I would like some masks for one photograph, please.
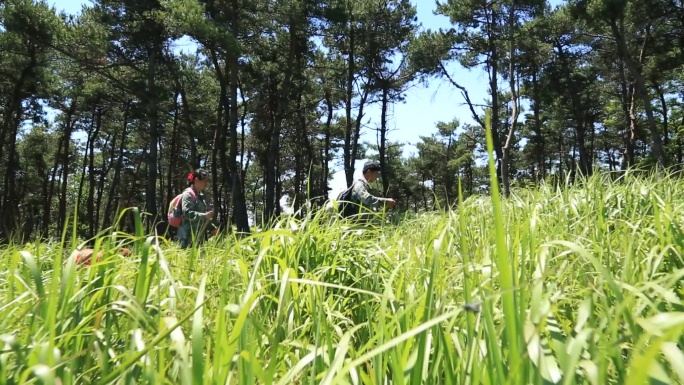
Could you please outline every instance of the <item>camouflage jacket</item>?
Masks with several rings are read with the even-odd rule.
[[[352,190],[352,201],[361,205],[366,209],[371,208],[378,208],[382,206],[384,202],[389,201],[389,199],[376,196],[371,193],[371,189],[368,183],[364,178],[359,178],[354,184]]]
[[[183,219],[178,231],[178,238],[183,241],[190,242],[192,239],[192,233],[194,232],[195,239],[199,236],[198,232],[202,230],[209,230],[214,227],[213,223],[207,223],[206,212],[210,210],[210,208],[205,199],[204,193],[195,190],[195,198],[187,191],[183,191],[181,202],[183,215]]]

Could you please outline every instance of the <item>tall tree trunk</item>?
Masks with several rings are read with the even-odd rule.
[[[300,211],[303,205],[301,201],[303,196],[302,192],[303,176],[304,173],[302,163],[302,152],[297,150],[294,154],[295,160],[295,172],[293,184],[294,190],[293,199],[291,203],[294,215],[300,218],[302,213]]]
[[[582,174],[591,174],[591,167],[588,163],[588,156],[586,150],[586,124],[585,113],[582,102],[581,93],[578,89],[571,75],[571,65],[568,61],[567,55],[560,41],[556,40],[555,43],[562,66],[563,75],[568,85],[566,92],[566,96],[570,99],[571,105],[571,109],[573,116],[576,136],[575,137],[575,143],[580,153],[580,159]]]
[[[217,131],[216,138],[218,141],[214,148],[212,155],[213,159],[212,166],[212,172],[215,176],[216,183],[214,183],[214,199],[217,206],[213,208],[220,211],[213,214],[218,215],[220,222],[224,225],[228,224],[228,218],[229,208],[223,201],[223,195],[221,192],[228,190],[228,186],[232,186],[232,177],[236,172],[233,166],[234,159],[228,157],[228,149],[227,140],[229,136],[232,144],[233,135],[232,130],[230,125],[232,121],[232,112],[233,98],[228,96],[228,89],[231,85],[224,79],[221,86],[219,110],[223,109],[225,113],[217,118]],[[221,177],[219,180],[218,175],[216,157],[217,152],[221,171]],[[230,69],[225,70],[230,71]]]
[[[446,204],[445,205],[445,210],[449,210],[453,202],[452,200],[453,196],[452,191],[456,184],[452,176],[452,171],[450,167],[448,167],[449,163],[453,160],[453,149],[454,143],[453,132],[451,132],[448,137],[448,139],[446,151],[446,155],[444,159],[444,163],[446,167],[444,167],[444,195]]]
[[[90,149],[91,147],[91,143],[93,140],[93,128],[95,124],[95,110],[93,110],[90,126],[88,130],[86,144],[82,162],[79,185],[76,200],[79,208],[78,213],[79,223],[82,223],[84,221],[88,221],[82,210],[79,209],[83,207],[83,192],[85,184],[85,181],[91,172],[92,171],[87,171],[88,164],[88,160],[91,153]]]
[[[158,220],[157,215],[157,196],[156,191],[157,182],[158,144],[159,140],[158,133],[158,117],[157,106],[156,77],[158,57],[158,53],[160,46],[158,42],[155,42],[149,52],[149,58],[147,78],[147,110],[149,122],[149,139],[147,159],[147,173],[146,177],[147,181],[146,188],[146,211],[150,214],[150,218],[147,224],[148,232],[154,227],[154,223]]]
[[[297,119],[295,141],[295,148],[300,149],[294,152],[295,162],[294,193],[293,209],[295,214],[301,218],[303,213],[301,211],[303,203],[308,195],[303,191],[304,187],[304,176],[309,174],[310,167],[305,168],[305,164],[309,164],[302,159],[306,157],[310,162],[311,158],[311,149],[307,141],[306,124],[306,120],[303,107],[303,91],[300,89],[298,93],[296,109],[297,113]]]
[[[95,128],[93,132],[89,150],[90,154],[88,167],[89,173],[89,188],[86,206],[87,207],[88,227],[88,233],[87,237],[90,238],[95,235],[95,229],[98,227],[97,218],[95,218],[95,204],[94,199],[96,187],[95,184],[94,157],[94,143],[97,138],[101,128],[102,118],[102,110],[98,107],[95,114]],[[105,176],[104,169],[100,169],[100,177],[102,180]],[[105,161],[103,153],[103,162]]]
[[[110,188],[107,203],[105,207],[104,218],[112,222],[108,222],[107,225],[111,224],[116,218],[113,218],[114,212],[114,201],[119,202],[119,187],[125,152],[127,139],[127,132],[129,121],[129,112],[131,108],[131,102],[130,100],[125,103],[123,118],[123,125],[121,135],[121,142],[119,148],[117,161],[114,170],[114,174]]]
[[[218,57],[218,53],[212,49],[210,54],[220,88],[216,114],[216,124],[212,144],[210,172],[214,181],[212,189],[214,199],[218,206],[213,208],[219,210],[218,217],[222,224],[227,224],[227,211],[222,201],[222,196],[221,192],[229,182],[230,172],[226,155],[227,150],[226,145],[226,137],[228,129],[230,106],[228,99],[228,82],[226,72],[226,68],[221,66]],[[222,178],[219,178],[219,161],[222,172],[221,173]]]
[[[240,169],[240,183],[246,205],[246,193],[245,187],[247,170],[249,166],[250,162],[250,156],[245,157],[246,153],[246,137],[245,133],[246,129],[246,120],[248,112],[247,103],[244,90],[241,88],[238,77],[239,92],[241,96],[242,102],[242,113],[240,117],[241,134],[240,137],[240,147],[239,151],[240,155],[240,161],[239,165]]]
[[[637,133],[639,128],[638,125],[638,121],[636,99],[636,88],[631,84],[629,88],[630,100],[628,113],[629,129],[626,136],[625,157],[624,155],[622,169],[625,170],[633,165],[635,160],[635,152]]]
[[[588,176],[591,175],[592,171],[591,157],[586,145],[587,137],[586,129],[587,121],[588,120],[584,119],[582,121],[583,125],[577,127],[576,132],[576,145],[579,158],[579,164],[580,168],[579,172],[584,176]]]
[[[356,72],[355,59],[355,21],[353,17],[349,21],[349,29],[348,33],[349,45],[348,61],[347,65],[346,94],[345,106],[346,122],[345,139],[344,141],[343,156],[344,167],[347,186],[353,184],[355,160],[353,156],[352,148],[353,144],[352,139],[353,127],[351,110],[352,112],[353,86]],[[354,15],[352,10],[350,10],[350,15]],[[360,115],[357,119],[361,119]]]
[[[302,50],[305,46],[300,43],[301,38],[297,36],[300,32],[300,27],[301,20],[297,17],[291,16],[289,24],[289,50],[284,73],[284,78],[278,99],[274,125],[269,144],[267,158],[266,183],[266,219],[271,223],[280,212],[279,200],[282,195],[282,188],[279,178],[280,138],[286,113],[289,107],[289,102],[291,98],[291,88],[294,71],[300,71],[302,68],[296,68],[297,58],[302,55]]]
[[[633,86],[629,86],[626,78],[624,66],[624,60],[619,60],[619,71],[621,87],[621,104],[626,124],[623,137],[624,145],[621,168],[623,171],[626,170],[634,164],[634,148],[636,137],[636,122],[632,113],[634,105]]]
[[[490,80],[490,87],[492,96],[491,132],[494,151],[497,161],[497,179],[502,182],[503,168],[502,170],[503,160],[503,151],[499,131],[500,122],[499,113],[500,109],[498,91],[498,65],[494,58],[489,70]],[[497,57],[496,51],[493,51],[492,56]]]
[[[503,151],[499,132],[500,120],[499,111],[500,107],[499,102],[498,88],[499,56],[494,29],[497,22],[496,12],[490,9],[487,16],[488,20],[487,27],[487,36],[489,48],[489,57],[487,65],[492,102],[491,129],[494,151],[497,158],[497,178],[502,184],[503,166]]]
[[[237,133],[238,121],[238,89],[239,85],[238,70],[238,56],[235,52],[228,60],[230,79],[230,156],[229,165],[232,178],[232,195],[233,211],[238,233],[250,233],[248,214],[245,197],[241,181],[241,172],[242,166],[237,164],[238,150],[238,137]],[[238,8],[239,5],[238,0],[232,0],[232,28],[235,34],[240,30]]]
[[[421,195],[423,204],[424,210],[428,211],[428,205],[427,198],[425,192],[426,189],[425,184],[426,180],[425,177],[423,177],[421,182],[422,182],[420,186]]]
[[[541,179],[545,179],[546,173],[545,156],[546,152],[544,136],[542,130],[540,109],[541,105],[541,100],[539,88],[539,81],[538,76],[539,70],[535,65],[532,76],[532,91],[534,99],[532,103],[534,122],[535,139],[537,146],[537,162],[539,169],[540,178],[534,178],[537,182]]]
[[[38,230],[40,231],[39,240],[45,240],[48,235],[47,231],[48,229],[50,209],[50,201],[51,201],[49,192],[51,184],[50,173],[47,169],[45,172],[43,178],[42,186],[41,190],[42,196],[43,201],[42,202],[43,208],[42,217],[39,221],[40,228]],[[45,219],[45,213],[47,212],[48,217]],[[40,216],[41,214],[37,211],[36,215]],[[46,224],[42,222],[47,221]]]
[[[182,106],[182,120],[184,124],[185,132],[188,136],[188,142],[190,145],[190,157],[192,165],[199,164],[199,157],[197,147],[195,141],[195,136],[193,130],[193,123],[191,118],[190,107],[187,98],[187,90],[183,87],[181,87],[180,91]],[[217,74],[217,78],[221,79],[220,78]]]
[[[94,230],[98,231],[102,228],[101,217],[102,219],[101,213],[104,208],[102,204],[105,188],[107,184],[107,177],[113,166],[117,153],[116,142],[118,137],[118,133],[115,133],[112,137],[108,136],[106,143],[110,143],[111,141],[109,159],[104,156],[104,150],[103,152],[99,182],[96,189],[96,195],[94,205],[95,209],[93,215]]]
[[[648,127],[651,137],[653,154],[659,166],[666,167],[667,163],[664,154],[661,136],[657,127],[651,104],[651,99],[647,89],[645,80],[637,65],[629,53],[629,51],[623,35],[618,27],[615,19],[611,19],[609,23],[614,38],[615,38],[619,54],[624,61],[628,70],[635,80],[635,88],[644,105],[644,109],[646,114]],[[648,39],[648,32],[641,53],[643,57],[644,48]]]
[[[389,101],[389,81],[386,79],[381,79],[382,85],[382,93],[381,116],[380,139],[378,148],[380,163],[382,174],[383,193],[388,195],[390,183],[390,174],[387,166],[386,155],[387,118],[387,112]]]
[[[355,161],[358,157],[359,145],[360,134],[361,130],[362,120],[364,116],[364,108],[367,100],[370,95],[369,87],[365,87],[360,100],[358,108],[358,114],[355,123],[352,141],[351,146],[351,155],[350,153],[351,164],[350,168],[351,174],[351,180],[353,183],[353,177],[355,166]],[[349,181],[349,174],[348,177],[348,185],[352,185]]]
[[[509,5],[509,21],[508,25],[509,31],[509,69],[508,73],[511,96],[511,117],[508,134],[502,150],[502,179],[504,195],[509,197],[510,193],[509,166],[511,146],[513,145],[515,130],[518,117],[518,98],[515,81],[515,23],[515,5]]]
[[[0,212],[2,215],[0,233],[4,233],[6,238],[9,240],[15,230],[16,218],[17,213],[16,172],[19,168],[19,161],[16,149],[18,129],[23,115],[23,108],[22,104],[26,97],[25,86],[37,64],[36,54],[32,49],[29,54],[31,59],[28,65],[22,70],[21,74],[10,95],[5,95],[9,98],[9,102],[5,107],[5,113],[3,117],[3,125],[0,131],[0,159],[3,159],[3,150],[6,142],[8,146],[7,157],[8,161],[6,165],[4,180],[4,193],[0,202]]]
[[[67,211],[67,197],[69,173],[70,168],[69,165],[70,161],[69,157],[70,153],[71,133],[72,135],[74,117],[76,110],[76,101],[72,101],[71,105],[67,112],[63,136],[64,150],[61,157],[62,169],[61,182],[61,188],[58,208],[58,231],[62,231],[66,223]]]
[[[165,211],[164,213],[163,206],[164,199],[163,197],[165,189],[165,175],[163,171],[163,162],[165,154],[164,141],[160,139],[158,143],[157,168],[158,181],[159,183],[157,187],[157,202],[160,206],[159,217],[155,225],[155,229],[159,222],[164,222],[168,219],[164,217]],[[166,136],[165,129],[165,124],[161,123],[160,126],[161,129],[159,133],[160,138],[164,138]]]
[[[589,127],[591,127],[590,136],[590,147],[587,155],[588,161],[589,159],[588,166],[589,168],[588,175],[591,175],[593,172],[593,164],[595,156],[595,143],[596,139],[595,120],[595,116],[591,115],[587,120]]]
[[[680,135],[677,140],[678,144],[677,148],[677,152],[678,156],[677,155],[678,163],[681,165],[684,161],[684,137]],[[681,124],[684,125],[684,117],[682,117],[682,121]]]
[[[178,152],[179,120],[180,109],[179,107],[178,98],[180,93],[178,90],[174,95],[174,110],[173,115],[172,136],[171,140],[168,161],[169,159],[169,166],[167,172],[167,181],[168,179],[165,203],[168,205],[174,196],[174,192],[179,189],[176,185],[174,178],[176,174],[177,162],[180,160],[173,155]]]
[[[563,145],[563,131],[559,129],[558,136],[558,161],[559,159],[558,166],[559,168],[557,184],[558,182],[559,186],[562,182],[563,184],[564,176],[564,170],[563,163],[565,159],[565,157]]]
[[[654,87],[658,95],[661,106],[661,110],[663,118],[663,146],[667,146],[669,142],[669,138],[668,115],[668,109],[664,91],[658,84],[654,82]]]
[[[331,160],[331,125],[334,114],[334,110],[330,91],[326,91],[325,99],[327,110],[327,116],[325,126],[323,158],[323,168],[321,184],[321,188],[327,198],[329,191],[328,178],[329,180],[329,163]]]
[[[52,205],[55,192],[57,176],[57,171],[59,167],[59,162],[61,155],[63,144],[63,137],[60,137],[55,155],[54,161],[51,170],[52,170],[49,183],[49,192],[45,197],[43,203],[42,237],[47,238],[49,234],[50,220],[52,216]]]

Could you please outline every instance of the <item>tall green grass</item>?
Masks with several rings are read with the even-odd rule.
[[[494,199],[485,197],[460,200],[458,210],[440,214],[426,214],[396,226],[350,227],[322,212],[303,220],[283,219],[275,228],[240,239],[211,240],[197,250],[183,250],[144,235],[140,225],[134,234],[110,233],[97,238],[96,248],[107,251],[103,260],[87,268],[77,267],[71,254],[75,243],[17,245],[0,251],[0,384],[36,383],[53,384],[573,384],[684,384],[684,316],[682,280],[684,273],[684,181],[670,177],[652,178],[628,175],[617,181],[600,174],[573,188],[559,189],[545,184],[536,189],[516,191],[507,199],[500,199],[494,183]],[[135,253],[126,259],[114,253],[121,241],[131,245]]]

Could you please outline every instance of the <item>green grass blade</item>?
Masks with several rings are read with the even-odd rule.
[[[195,306],[196,310],[193,317],[192,332],[192,360],[193,382],[195,384],[204,384],[204,366],[203,343],[203,329],[204,325],[203,320],[203,304],[205,300],[206,276],[205,274],[201,280]]]

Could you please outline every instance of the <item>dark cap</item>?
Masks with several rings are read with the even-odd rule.
[[[363,173],[365,173],[367,171],[380,171],[381,169],[380,164],[377,162],[373,161],[369,161],[365,163],[363,167]]]
[[[209,176],[209,174],[205,169],[201,168],[197,168],[193,173],[196,179],[202,180],[208,178]]]

